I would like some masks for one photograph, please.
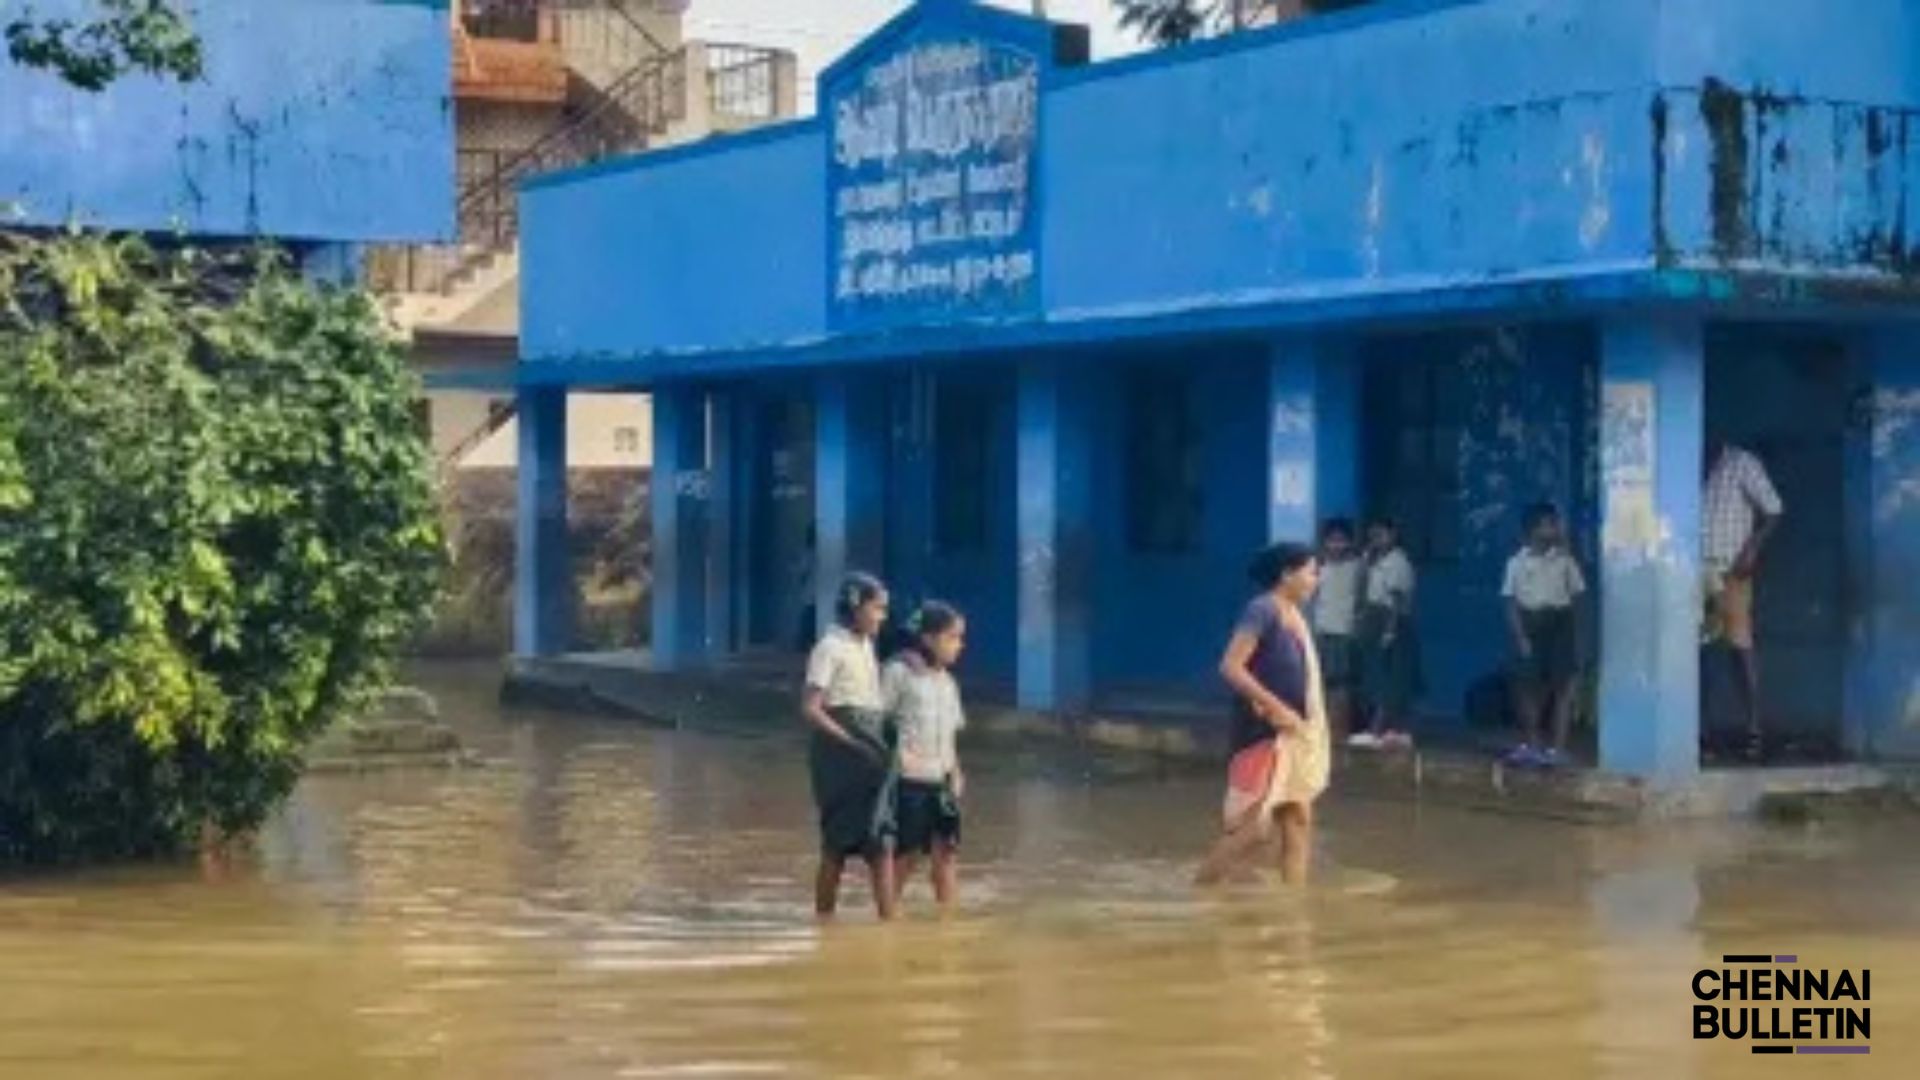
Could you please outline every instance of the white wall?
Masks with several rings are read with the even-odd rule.
[[[652,442],[652,413],[650,396],[639,394],[570,394],[568,401],[568,459],[570,468],[607,469],[638,469],[650,467]],[[514,468],[517,462],[517,422],[511,420],[462,460],[460,468]],[[438,441],[438,405],[442,397],[466,397],[481,403],[468,432],[484,418],[486,397],[478,394],[448,393],[433,394],[436,412],[436,445]]]

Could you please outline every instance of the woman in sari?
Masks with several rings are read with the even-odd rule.
[[[1313,803],[1327,785],[1330,766],[1330,743],[1320,666],[1312,631],[1303,610],[1318,585],[1318,564],[1311,548],[1281,543],[1257,555],[1249,572],[1261,592],[1244,611],[1223,654],[1219,670],[1235,696],[1223,833],[1205,859],[1198,876],[1202,885],[1222,881],[1278,831],[1283,878],[1291,883],[1303,882],[1307,871]]]

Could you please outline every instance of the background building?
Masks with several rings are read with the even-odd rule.
[[[449,191],[457,211],[457,234],[443,243],[384,245],[369,254],[369,281],[389,297],[395,324],[410,338],[428,387],[428,415],[458,560],[454,597],[434,641],[438,647],[497,651],[506,645],[517,432],[512,389],[519,346],[521,280],[519,187],[547,171],[697,141],[795,115],[797,73],[791,53],[752,46],[691,40],[684,34],[685,0],[457,0],[451,13],[451,83],[456,143]],[[649,400],[641,393],[577,402],[571,411],[575,538],[586,605],[586,640],[605,645],[628,643],[645,628],[637,613],[644,599],[644,482],[650,455]],[[704,243],[661,229],[651,242]]]

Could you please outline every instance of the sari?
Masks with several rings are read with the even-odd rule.
[[[1223,822],[1227,831],[1234,831],[1253,821],[1263,823],[1271,820],[1274,810],[1288,804],[1310,805],[1327,787],[1330,775],[1331,747],[1321,666],[1313,634],[1296,608],[1285,607],[1282,632],[1290,634],[1302,652],[1306,673],[1305,730],[1292,734],[1275,733],[1240,750],[1229,760],[1227,789],[1223,805]]]

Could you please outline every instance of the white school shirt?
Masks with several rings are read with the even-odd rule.
[[[1405,601],[1410,607],[1415,592],[1416,576],[1411,562],[1400,548],[1396,548],[1370,562],[1366,575],[1365,592],[1367,604],[1385,606],[1394,604],[1394,594],[1405,596]]]
[[[882,707],[878,666],[872,640],[854,633],[843,626],[835,625],[822,636],[810,654],[806,672],[806,687],[823,692],[823,706],[829,709],[845,707],[878,710]]]
[[[907,779],[929,783],[940,783],[958,768],[957,735],[966,725],[956,680],[947,671],[896,659],[887,664],[882,676],[882,697],[886,713],[894,720],[898,732],[901,775]]]
[[[1321,635],[1350,636],[1355,633],[1358,606],[1365,562],[1359,557],[1323,562],[1319,587],[1312,605],[1312,621],[1314,630]]]
[[[1555,548],[1543,554],[1524,546],[1507,563],[1502,590],[1502,597],[1515,601],[1523,611],[1556,610],[1570,608],[1586,588],[1583,575],[1576,560],[1563,548]]]

